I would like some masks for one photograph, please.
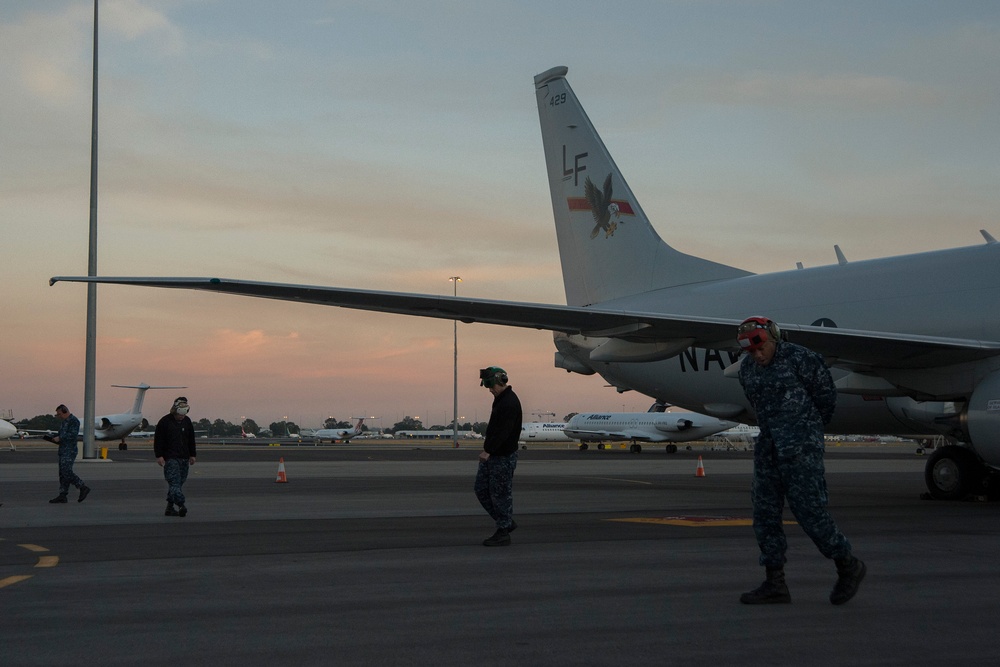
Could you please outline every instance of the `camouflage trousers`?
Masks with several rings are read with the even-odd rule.
[[[778,461],[766,456],[755,457],[751,494],[753,505],[753,526],[760,549],[760,565],[767,567],[781,567],[786,561],[787,542],[782,523],[783,508],[786,499],[794,517],[822,554],[828,558],[837,559],[851,556],[851,545],[845,536],[841,533],[827,509],[828,497],[822,451],[814,453],[801,454],[791,460]]]
[[[182,486],[188,477],[189,467],[189,459],[185,458],[167,458],[164,464],[164,477],[168,484],[167,502],[182,506],[185,504],[185,497],[182,491]]]
[[[513,510],[512,484],[514,471],[517,464],[517,451],[508,456],[491,456],[487,461],[480,461],[474,487],[475,493],[480,503],[494,521],[498,529],[509,530],[512,522]]]
[[[70,484],[80,489],[84,484],[83,480],[74,472],[73,468],[78,452],[76,444],[69,447],[60,446],[58,450],[59,468],[60,495],[66,496],[69,490]]]

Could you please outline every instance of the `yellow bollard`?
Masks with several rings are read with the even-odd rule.
[[[100,450],[100,458],[103,459],[107,459],[108,449],[107,447],[101,447]]]

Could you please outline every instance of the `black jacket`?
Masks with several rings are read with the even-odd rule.
[[[486,431],[484,443],[484,450],[492,456],[497,455],[507,456],[517,451],[519,439],[522,427],[522,410],[520,401],[509,385],[504,391],[494,398],[491,415]]]
[[[185,415],[182,420],[176,420],[173,414],[167,414],[158,421],[154,434],[154,455],[158,458],[184,458],[196,457],[196,447],[192,420]]]

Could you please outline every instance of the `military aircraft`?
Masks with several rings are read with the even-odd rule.
[[[724,419],[754,424],[754,413],[734,376],[740,357],[734,328],[749,315],[766,315],[778,324],[789,339],[824,354],[838,385],[838,405],[828,433],[878,434],[941,433],[954,443],[939,449],[927,461],[925,480],[933,497],[958,499],[989,484],[1000,468],[1000,246],[986,231],[984,244],[862,261],[841,260],[832,265],[758,274],[681,252],[665,242],[654,229],[567,81],[567,67],[556,67],[536,76],[534,81],[567,305],[520,302],[227,279],[223,278],[55,277],[50,281],[97,282],[200,290],[427,317],[552,330],[555,337],[555,366],[584,375],[598,373],[621,391],[634,390],[684,409]]]

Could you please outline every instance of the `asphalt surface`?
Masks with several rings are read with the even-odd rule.
[[[76,470],[94,490],[84,503],[48,504],[57,489],[55,451],[31,446],[0,452],[0,661],[4,665],[245,665],[424,664],[932,665],[995,661],[995,615],[1000,594],[998,503],[922,501],[924,459],[907,448],[831,448],[827,458],[831,511],[870,569],[858,597],[840,608],[827,602],[836,572],[794,524],[787,527],[790,545],[787,573],[793,604],[754,607],[738,604],[739,593],[756,586],[763,577],[749,520],[750,455],[701,449],[677,452],[576,451],[557,447],[522,451],[515,479],[516,530],[511,547],[485,548],[479,543],[494,530],[472,493],[477,447],[304,447],[202,448],[185,488],[191,513],[186,518],[163,517],[165,484],[147,445],[109,453],[113,462],[78,462]],[[275,482],[279,457],[283,459],[288,483]],[[694,476],[700,454],[706,475]]]

